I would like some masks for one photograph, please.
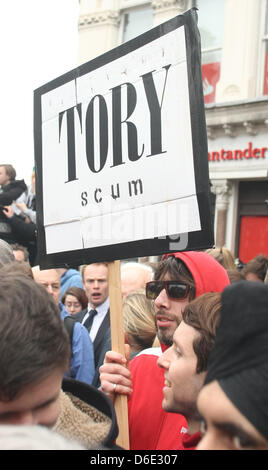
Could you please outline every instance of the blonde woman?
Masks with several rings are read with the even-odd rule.
[[[125,298],[123,302],[123,324],[125,332],[125,341],[130,345],[130,357],[131,359],[137,355],[142,350],[153,347],[160,347],[159,342],[156,337],[155,316],[155,310],[153,302],[147,299],[144,290],[140,290],[129,293]]]
[[[234,256],[233,255],[229,249],[223,246],[224,247],[216,247],[212,249],[207,249],[206,252],[207,253],[214,257],[225,269],[232,269],[232,270],[236,269],[235,260]]]

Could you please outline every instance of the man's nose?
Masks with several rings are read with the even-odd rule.
[[[168,370],[170,366],[170,356],[172,348],[173,347],[169,347],[158,359],[157,362],[158,366],[166,370]]]
[[[165,288],[163,288],[157,297],[154,302],[157,309],[158,309],[163,306],[167,308],[169,304],[169,299],[166,292]]]
[[[46,288],[47,292],[51,295],[53,295],[53,290],[51,285],[47,285]]]

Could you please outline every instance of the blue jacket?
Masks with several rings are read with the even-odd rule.
[[[95,373],[94,354],[93,344],[89,336],[87,329],[80,323],[76,322],[74,326],[73,334],[72,349],[72,356],[70,368],[70,374],[64,374],[72,378],[86,383],[91,384]],[[59,305],[62,319],[63,319],[67,316],[70,316],[66,309],[64,305],[60,301]]]
[[[83,286],[82,279],[80,272],[75,269],[70,268],[65,272],[61,275],[60,282],[60,298],[61,300],[62,296],[67,289],[71,287],[75,287],[84,288]]]

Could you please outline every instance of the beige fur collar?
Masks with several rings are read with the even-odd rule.
[[[61,411],[53,430],[66,438],[73,439],[75,440],[88,449],[99,447],[107,436],[111,427],[111,419],[92,406],[91,406],[69,393],[65,393],[61,390],[60,401]]]

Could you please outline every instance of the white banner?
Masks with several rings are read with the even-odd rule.
[[[129,53],[124,44],[107,55],[102,55],[103,60],[89,62],[84,67],[66,75],[37,91],[40,99],[41,141],[41,176],[42,224],[47,255],[151,239],[170,235],[200,231],[201,225],[196,186],[188,70],[185,26],[182,25],[156,37],[138,46],[130,41]]]

